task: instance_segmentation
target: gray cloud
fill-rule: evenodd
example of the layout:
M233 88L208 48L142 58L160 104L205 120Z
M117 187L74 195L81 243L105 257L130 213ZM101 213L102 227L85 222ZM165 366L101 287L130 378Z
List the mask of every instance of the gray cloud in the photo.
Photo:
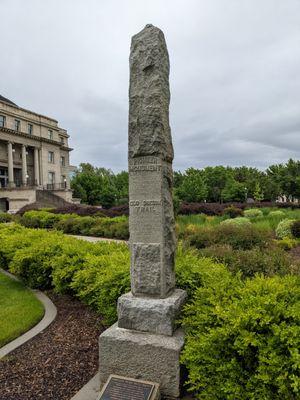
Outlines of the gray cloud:
M175 168L199 167L222 164L255 166L263 168L272 163L285 162L289 157L300 158L300 115L299 111L300 95L300 33L299 26L300 4L299 0L227 0L151 0L63 0L0 0L1 23L0 28L1 42L0 93L24 107L55 117L71 134L72 163L88 162L116 170L126 169L127 141L128 79L128 59L131 36L150 22L160 27L165 32L171 60L171 98L170 117L175 147Z

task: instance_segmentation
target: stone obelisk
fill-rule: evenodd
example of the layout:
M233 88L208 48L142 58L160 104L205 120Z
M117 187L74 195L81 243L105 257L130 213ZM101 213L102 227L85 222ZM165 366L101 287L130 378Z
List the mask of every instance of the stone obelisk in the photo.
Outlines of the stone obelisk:
M174 267L176 244L172 194L172 185L173 175L172 170L173 150L169 120L169 104L170 100L169 81L169 58L164 36L161 30L148 24L143 30L132 38L130 58L129 119L129 197L130 214L129 219L131 263L131 292L120 297L118 301L118 322L102 334L99 341L100 359L100 379L102 385L110 374L115 374L152 381L160 384L161 393L170 398L179 397L180 379L179 357L184 340L182 331L175 326L175 320L187 296L183 290L175 289L175 274Z

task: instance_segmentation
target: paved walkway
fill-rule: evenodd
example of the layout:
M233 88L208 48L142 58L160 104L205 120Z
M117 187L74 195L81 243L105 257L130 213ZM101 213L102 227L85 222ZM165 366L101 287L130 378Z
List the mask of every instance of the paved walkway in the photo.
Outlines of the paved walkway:
M79 392L78 392L70 399L73 400L97 400L99 396L100 392L99 385L100 387L100 377L98 372L86 385L81 388Z
M17 348L25 343L44 330L52 323L55 318L57 314L57 310L55 306L49 298L43 293L37 290L28 289L34 293L37 298L41 301L45 309L45 313L43 319L36 325L31 329L11 342L0 348L0 359L6 356ZM1 273L2 273L15 280L19 280L17 277L4 270L0 269Z
M66 236L73 237L80 240L84 240L89 242L93 242L95 243L101 241L111 242L122 243L127 243L127 241L123 240L114 239L108 238L97 237L78 235L74 235L66 234Z

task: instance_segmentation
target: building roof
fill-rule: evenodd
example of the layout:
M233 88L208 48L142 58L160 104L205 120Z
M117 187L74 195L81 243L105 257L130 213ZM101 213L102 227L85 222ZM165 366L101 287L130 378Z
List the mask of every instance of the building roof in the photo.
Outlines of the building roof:
M0 101L2 101L12 105L17 106L15 103L10 100L6 98L1 95L0 96Z

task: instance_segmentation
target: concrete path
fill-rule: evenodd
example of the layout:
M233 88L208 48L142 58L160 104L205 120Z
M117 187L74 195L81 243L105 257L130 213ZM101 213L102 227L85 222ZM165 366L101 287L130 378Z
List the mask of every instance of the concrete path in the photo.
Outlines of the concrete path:
M123 240L122 240L107 238L87 236L79 235L74 235L66 234L66 236L73 237L80 240L84 240L89 242L93 242L95 243L101 241L111 242L122 243L127 243L127 241Z
M99 373L97 373L87 384L80 389L80 391L75 394L76 395L71 398L71 400L97 400L100 394L99 385L100 380Z
M45 311L44 316L40 322L31 329L19 337L4 346L0 350L0 359L6 356L11 352L31 339L40 333L48 327L52 323L55 318L57 314L57 310L55 306L49 298L43 293L37 290L28 289L34 293L37 298L41 301L44 307ZM19 279L13 275L6 271L0 269L0 272L15 280L19 281Z

